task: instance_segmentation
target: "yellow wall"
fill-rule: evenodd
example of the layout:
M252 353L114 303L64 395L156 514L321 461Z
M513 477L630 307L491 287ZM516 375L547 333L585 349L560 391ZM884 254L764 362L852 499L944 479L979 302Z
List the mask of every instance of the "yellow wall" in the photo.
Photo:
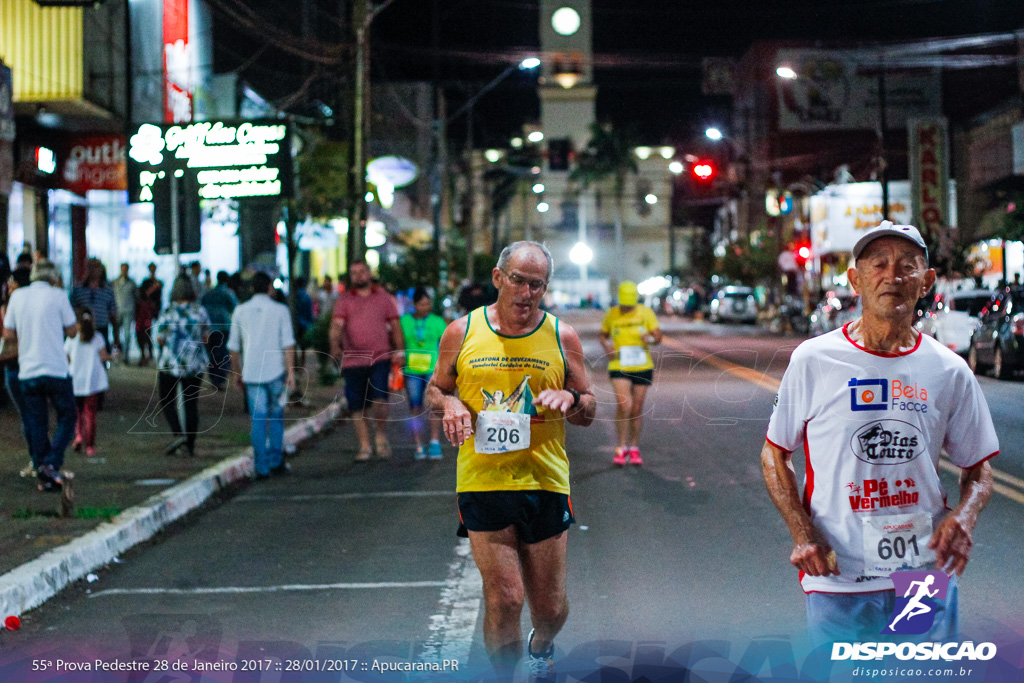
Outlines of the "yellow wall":
M15 102L26 101L79 100L83 94L83 60L82 9L65 7L42 8L31 0L0 0L0 56L13 70L13 93Z

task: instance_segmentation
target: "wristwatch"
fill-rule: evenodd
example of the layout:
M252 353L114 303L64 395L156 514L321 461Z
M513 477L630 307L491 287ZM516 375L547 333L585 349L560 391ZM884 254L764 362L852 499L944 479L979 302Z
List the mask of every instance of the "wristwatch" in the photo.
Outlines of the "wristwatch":
M565 391L569 392L573 397L573 402L569 409L575 408L579 405L581 398L581 394L577 390L570 388L566 387Z

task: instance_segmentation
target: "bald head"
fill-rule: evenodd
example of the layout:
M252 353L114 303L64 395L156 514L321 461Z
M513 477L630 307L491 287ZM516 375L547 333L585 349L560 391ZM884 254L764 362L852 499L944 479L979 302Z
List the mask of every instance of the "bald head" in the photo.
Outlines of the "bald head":
M545 245L538 242L524 240L511 243L502 250L497 263L497 268L507 273L510 264L515 256L522 250L529 249L536 257L545 259L547 266L547 273L546 280L550 280L553 274L553 260L550 252ZM525 252L519 256L526 256Z

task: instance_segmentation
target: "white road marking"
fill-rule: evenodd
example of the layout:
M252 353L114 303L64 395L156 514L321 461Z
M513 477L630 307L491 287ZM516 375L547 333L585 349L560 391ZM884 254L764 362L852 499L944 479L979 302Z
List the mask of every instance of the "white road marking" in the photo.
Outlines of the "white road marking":
M273 501L284 501L299 502L317 500L354 500L376 498L408 498L445 496L455 498L455 493L449 489L445 491L402 491L323 494L275 495L266 494L244 495L237 496L234 500L238 502Z
M330 584L301 584L270 586L238 587L201 587L185 589L177 588L147 588L109 589L90 594L90 598L103 597L115 595L198 595L221 594L242 594L305 591L406 588L432 588L449 586L447 581L413 581L409 582L338 583Z
M430 617L429 629L431 633L424 646L421 660L427 662L437 662L448 659L463 663L467 662L482 603L482 577L473 560L469 539L461 539L455 550L455 558L449 568L449 576L442 591L437 614Z

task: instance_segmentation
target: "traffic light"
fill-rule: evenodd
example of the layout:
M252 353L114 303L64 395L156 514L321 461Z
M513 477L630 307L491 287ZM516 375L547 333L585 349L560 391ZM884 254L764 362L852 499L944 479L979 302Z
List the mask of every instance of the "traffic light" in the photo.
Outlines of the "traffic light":
M806 240L797 241L793 246L793 251L795 260L800 269L804 271L807 261L811 258L812 254L811 243Z
M691 167L691 172L693 177L696 182L706 184L712 182L717 174L717 167L713 161L705 159L701 159L694 162Z

